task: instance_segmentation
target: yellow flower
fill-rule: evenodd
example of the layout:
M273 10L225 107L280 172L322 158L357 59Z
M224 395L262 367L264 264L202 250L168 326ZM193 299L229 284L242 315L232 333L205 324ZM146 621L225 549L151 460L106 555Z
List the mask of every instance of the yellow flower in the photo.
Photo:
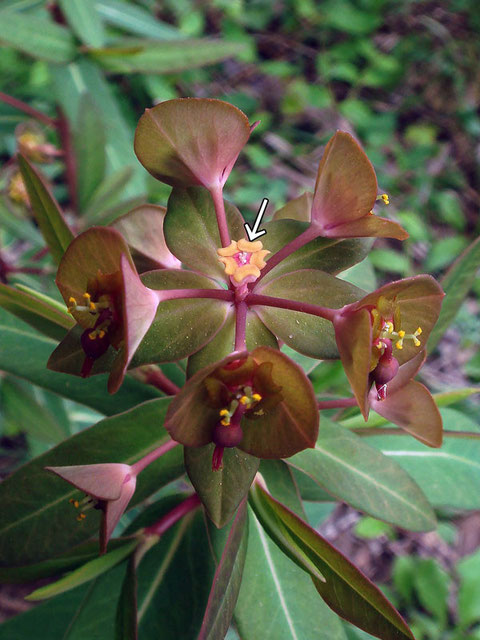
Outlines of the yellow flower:
M230 276L235 284L244 284L247 282L252 282L260 276L260 271L266 264L264 257L271 252L263 249L263 245L261 240L250 242L244 239L237 241L232 241L228 247L218 249L219 260L225 265L225 273Z

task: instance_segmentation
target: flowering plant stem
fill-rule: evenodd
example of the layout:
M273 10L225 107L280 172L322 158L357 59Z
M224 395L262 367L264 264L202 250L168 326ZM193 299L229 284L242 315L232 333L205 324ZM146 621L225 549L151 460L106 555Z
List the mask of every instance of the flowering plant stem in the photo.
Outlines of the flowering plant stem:
M46 125L54 127L58 124L56 120L41 112L22 101L7 94L0 92L0 101L1 101L19 110L36 119Z
M144 530L144 534L148 536L151 535L160 536L173 526L176 522L195 509L200 506L201 502L197 494L194 493L175 507L158 521Z
M234 297L234 293L232 291L219 289L171 289L169 290L151 290L158 295L159 302L176 299L203 298L211 298L229 301L233 301Z
M260 305L280 308L311 314L323 318L332 322L336 313L336 310L308 303L289 300L281 298L251 293L246 297L245 301L249 306L254 305Z
M153 386L163 392L167 395L175 395L180 391L180 387L179 387L173 382L159 369L152 369L147 371L145 375L145 382Z
M244 301L236 303L235 339L234 351L244 351L246 348L246 320L248 307Z
M316 238L319 234L315 226L311 224L306 230L290 242L285 245L268 260L266 265L262 270L260 275L256 283L257 284L275 267L288 256Z
M157 448L152 451L132 465L131 464L132 473L136 476L148 466L161 456L165 454L179 444L173 440L169 440L169 441Z
M342 398L322 401L318 401L318 406L319 410L348 408L357 406L357 400L353 397L351 398Z
M230 237L226 218L222 187L219 184L218 186L210 188L210 193L213 199L221 243L224 248L230 245Z

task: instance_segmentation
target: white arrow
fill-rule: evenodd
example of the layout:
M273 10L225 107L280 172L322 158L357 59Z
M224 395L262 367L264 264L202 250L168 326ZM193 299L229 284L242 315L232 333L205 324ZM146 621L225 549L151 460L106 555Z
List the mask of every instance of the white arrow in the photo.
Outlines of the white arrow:
M253 228L250 228L249 224L245 222L244 226L250 242L251 242L258 238L267 233L267 230L258 230L259 226L261 225L262 219L269 201L267 198L264 198L261 205L254 222Z

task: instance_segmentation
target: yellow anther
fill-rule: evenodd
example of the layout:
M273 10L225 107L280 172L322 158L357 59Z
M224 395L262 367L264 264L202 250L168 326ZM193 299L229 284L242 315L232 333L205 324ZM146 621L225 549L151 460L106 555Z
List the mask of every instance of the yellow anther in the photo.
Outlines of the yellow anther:
M414 341L414 345L417 347L421 346L421 342L418 338L414 337L413 339Z
M86 514L84 513L79 513L76 519L76 520L80 522L84 520L86 518Z
M228 410L225 408L220 410L219 415L222 417L228 416L230 415Z
M416 336L418 336L422 334L422 328L420 327L418 327L416 331L415 331L413 335Z
M225 418L220 421L220 424L224 426L229 426L230 424L230 420L229 418Z
M385 328L390 335L393 332L394 328L394 326L392 322L390 321L386 321L384 326L384 330Z
M90 301L89 304L89 309L92 311L96 311L97 309L96 305L95 303Z
M262 396L259 394L258 393L254 393L252 396L252 400L256 402L260 402L258 401L262 400Z
M97 336L97 333L94 331L93 331L89 333L88 336L90 340L95 340Z
M75 499L71 498L69 501L70 504L74 504L72 505L76 508L79 508L79 501Z
M91 298L91 295L87 292L83 294L83 296L87 302L87 303L90 302Z
M69 303L73 305L77 305L77 302L75 298L71 296L69 299Z
M403 339L404 338L406 334L404 330L399 330L398 333L399 338Z
M397 341L395 345L397 349L402 350L403 348L403 340L401 339Z
M98 337L101 339L103 339L105 335L105 331L104 330L100 330L98 334Z
M380 342L375 345L377 349L382 350L384 347L384 343L382 342Z
M383 194L382 193L381 198L385 204L385 205L389 205L389 198L388 194Z
M250 402L249 398L245 395L244 395L240 397L239 402L243 405L249 404Z

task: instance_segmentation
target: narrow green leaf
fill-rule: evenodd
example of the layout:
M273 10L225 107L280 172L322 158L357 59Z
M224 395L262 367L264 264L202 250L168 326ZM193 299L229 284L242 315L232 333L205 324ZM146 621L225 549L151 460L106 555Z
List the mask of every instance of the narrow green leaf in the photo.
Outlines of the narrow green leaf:
M418 484L431 504L437 507L453 507L457 509L480 509L480 492L471 489L480 486L480 440L450 437L445 438L441 449L433 449L424 445L407 435L373 435L367 439L371 446L382 451L384 455L396 461ZM442 409L441 413L446 429L462 429L478 431L478 425L470 425L463 414L451 409Z
M88 47L102 47L105 43L105 35L101 18L96 8L96 4L95 0L60 0L60 6L63 13L72 29L79 39Z
M19 166L24 180L36 219L55 262L58 264L64 253L74 236L64 219L59 206L55 199L45 184L43 179L38 172L25 157L19 154L18 159Z
M102 640L114 640L112 634L115 622L116 605L125 573L127 563L123 562L99 578L36 606L32 609L3 623L0 627L0 640L17 640L21 638L37 638L41 629L42 635L42 640L83 640L95 637Z
M108 24L138 35L161 40L184 39L183 33L169 24L156 20L154 14L138 6L130 4L122 0L96 0L97 10Z
M434 529L436 525L435 514L421 490L400 466L370 446L358 436L323 417L315 449L307 449L288 459L288 464L303 472L338 499L342 500L374 517L413 531L428 531Z
M218 471L212 471L212 457L215 445L211 444L201 447L185 447L185 465L189 478L202 501L209 516L216 526L220 528L226 525L230 521L238 506L248 492L259 465L259 459L249 455L236 448L225 448L223 459L223 468Z
M127 543L120 547L103 555L91 560L84 565L74 570L57 581L36 589L25 598L28 600L41 600L55 596L70 590L101 575L110 569L132 553L139 543L137 539Z
M242 640L258 640L260 632L262 640L304 640L316 638L328 638L328 640L347 640L339 619L319 598L308 576L286 557L265 532L253 511L249 508L249 527L248 546L242 584L235 612L235 620Z
M99 552L98 541L89 541L50 559L35 563L26 565L11 567L0 567L0 584L23 583L58 575L73 570L91 560L99 556ZM109 549L112 550L125 545L125 538L116 538L109 541Z
M480 268L480 238L477 238L452 265L442 280L441 284L446 294L438 321L432 331L428 343L428 351L432 352L440 339L452 322L457 314L461 306L463 301L469 292L478 272Z
M103 219L105 211L117 204L123 190L129 183L133 175L133 171L131 167L127 166L120 169L104 178L92 195L89 203L85 211L84 215L90 224L98 223Z
M259 470L268 488L269 493L293 512L300 517L305 518L305 513L298 488L293 473L293 469L286 464L283 460L262 460L260 466Z
M71 316L67 313L63 305L59 305L56 301L44 295L40 297L29 292L19 290L9 286L0 283L0 306L30 325L43 334L55 340L61 340L65 335L68 330L74 326L75 322Z
M248 535L247 505L245 501L239 508L231 527L218 565L216 569L198 640L215 640L225 637L231 622L241 584L247 549Z
M35 58L59 64L66 64L75 56L76 50L72 34L64 27L53 22L20 12L7 9L0 12L0 43L17 49Z
M39 441L49 445L59 443L68 435L57 420L55 415L42 403L38 401L32 393L32 389L20 384L18 380L10 376L5 376L2 381L0 389L0 396L3 418L5 426L14 427L16 432L23 432Z
M235 56L244 48L241 43L207 39L160 42L132 39L126 39L121 43L110 47L94 49L89 52L91 57L101 64L106 70L117 73L152 73L157 74L178 72L219 62L227 58Z
M59 478L45 471L44 466L119 462L130 464L154 449L168 441L169 437L161 426L169 400L165 398L148 402L120 415L102 420L92 427L74 436L21 468L0 485L0 498L2 505L2 523L0 527L0 561L3 566L14 566L38 562L63 552L93 536L99 527L100 513L92 509L85 520L77 522L69 498L81 496L73 487ZM132 507L184 472L181 448L176 447L149 466L138 478L137 489L130 504Z
M127 567L127 571L124 579L120 596L117 606L117 611L115 629L115 640L137 640L138 636L137 623L137 580L135 560L135 556L133 554L129 559Z
M83 213L88 207L93 195L104 179L106 159L105 154L106 139L105 128L101 115L93 99L89 94L85 93L81 97L77 120L74 132L74 145L77 174L77 185L79 209ZM73 6L81 4L83 0L72 2L67 0L63 3Z
M202 511L198 510L194 513L188 515L163 535L158 544L147 553L138 568L138 621L140 638L149 637L153 633L163 640L186 640L197 638L202 622L216 566L209 550L209 543Z
M313 577L314 584L324 601L338 614L369 633L384 640L414 640L414 637L402 618L377 587L370 581L338 551L303 521L273 498L257 484L251 492L251 502L257 516L273 540L283 550L298 557L302 554L308 555L311 563L316 564L325 578L325 582ZM291 544L286 549L284 540L287 535ZM304 566L305 571L311 573L309 566Z
M38 334L25 323L0 308L0 334L3 338L0 342L0 370L13 374L43 388L90 407L104 414L111 415L128 409L142 402L159 396L159 391L127 376L122 386L122 393L115 396L105 393L107 376L85 379L78 378L46 369L46 364L51 354L57 345L56 341Z

